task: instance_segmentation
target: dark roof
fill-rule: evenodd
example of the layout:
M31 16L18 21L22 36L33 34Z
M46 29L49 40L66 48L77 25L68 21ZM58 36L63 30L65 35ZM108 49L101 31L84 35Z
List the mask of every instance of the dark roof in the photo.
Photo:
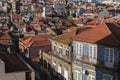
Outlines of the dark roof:
M0 54L0 58L5 64L5 71L6 73L17 72L26 71L30 71L30 67L29 69L28 66L15 54Z
M97 26L96 27L85 31L73 37L72 39L76 41L79 41L91 43L95 43L104 45L113 46L119 46L120 42L120 28L116 27L113 23L105 23L107 24L104 23L102 24L101 24Z

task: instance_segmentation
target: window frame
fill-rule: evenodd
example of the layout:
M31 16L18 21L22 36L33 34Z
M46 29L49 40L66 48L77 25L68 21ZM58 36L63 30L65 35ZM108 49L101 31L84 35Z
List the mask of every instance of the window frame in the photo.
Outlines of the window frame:
M102 75L102 80L106 80L107 79L103 79L104 75L105 76L112 78L109 80L113 80L113 76L112 76L108 74L103 73Z
M65 53L68 58L70 56L70 52L69 49L66 49Z
M84 56L83 55L83 44L79 42L79 43L76 44L76 51L77 53L76 54L80 57Z
M63 49L62 45L60 46L59 47L59 54L62 54L63 53Z
M89 48L89 57L90 59L94 59L97 60L97 46L95 45L90 45Z
M104 60L105 62L114 63L114 58L115 50L112 48L105 48L105 55ZM111 57L111 49L113 51L112 56L112 58ZM112 60L111 62L111 58ZM107 50L109 51L106 51ZM107 53L106 54L106 52L107 52ZM106 57L107 57L107 58L106 59Z
M73 80L77 79L76 80L79 80L79 76L80 78L82 77L82 68L78 66L75 66L74 71L73 71ZM74 78L75 76L74 76L75 72L78 73L75 75L78 77ZM75 69L78 68L79 70ZM81 76L81 77L80 77Z

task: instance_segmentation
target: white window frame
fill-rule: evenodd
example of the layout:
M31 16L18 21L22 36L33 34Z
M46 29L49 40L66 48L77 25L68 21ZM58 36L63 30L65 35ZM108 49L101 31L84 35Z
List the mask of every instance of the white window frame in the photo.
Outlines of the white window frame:
M56 43L54 43L53 45L53 49L54 51L56 46L56 52L57 50Z
M79 68L81 70L74 70L73 73L74 74L76 71L77 74L75 75L77 76L76 80L80 80L79 79L78 77L80 76L79 73L80 75L81 73L81 77L80 78L82 79L82 68L78 66L75 66L75 68ZM74 77L75 77L73 74L73 78L75 80ZM79 75L79 76L78 76L78 75Z
M64 76L65 80L69 80L69 74L68 69L64 68ZM67 77L65 71L65 69L67 72Z
M95 63L97 62L97 45L92 45L92 43L89 47L89 58L90 60L88 61Z
M62 71L62 66L60 65L58 65L58 73L60 73L61 75Z
M77 56L82 57L83 53L83 44L81 43L77 43L76 46Z
M114 49L113 48L105 48L105 56L104 56L105 65L109 67L113 67L113 64L114 64ZM111 54L112 54L112 57L111 57ZM112 58L112 61L111 61ZM107 51L107 50L109 50ZM113 52L112 51L113 51ZM112 52L112 53L111 52Z
M95 77L96 76L90 75L89 76L89 80L96 80Z
M103 79L104 76L110 77L111 79L109 79L109 80L113 80L113 76L106 74L103 73L103 75L102 75L102 80L106 80L106 79ZM108 80L108 79L107 80Z
M96 59L97 59L97 46L95 45L90 45L89 48L89 58ZM91 49L92 49L92 50L91 51Z
M60 46L59 47L59 53L62 54L63 53L63 49L62 45ZM61 48L61 53L60 51Z

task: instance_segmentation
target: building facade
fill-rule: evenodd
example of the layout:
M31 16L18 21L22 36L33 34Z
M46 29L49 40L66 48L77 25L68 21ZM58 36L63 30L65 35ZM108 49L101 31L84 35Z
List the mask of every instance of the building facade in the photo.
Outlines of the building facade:
M73 75L73 80L119 80L119 65L120 57L119 40L116 36L120 35L120 34L116 32L120 30L120 29L114 25L112 24L101 24L95 28L88 30L80 34L73 38L73 56L74 54L73 59L74 59L72 64L73 68L72 67ZM98 31L99 29L99 33Z

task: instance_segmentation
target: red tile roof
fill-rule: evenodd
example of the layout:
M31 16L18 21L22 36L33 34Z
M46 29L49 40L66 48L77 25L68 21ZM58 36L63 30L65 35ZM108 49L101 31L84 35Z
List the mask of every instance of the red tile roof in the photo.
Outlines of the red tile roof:
M110 19L112 18L106 19L104 17L100 17L98 18L97 18L87 23L89 25L96 25L104 23L113 23L114 22L119 23L120 21L120 20Z
M33 42L32 40L33 38L34 37L30 37L22 41L23 44L29 47Z
M16 24L17 29L18 28L22 28L26 27L26 24Z
M24 17L20 15L15 13L15 14L12 15L12 18L15 20L19 19L22 20L23 18Z
M102 23L104 24L97 25L97 27L87 30L73 37L72 39L76 41L79 41L91 43L95 43L109 45L115 46L119 46L120 40L120 38L118 38L120 35L120 28L116 27L115 25L111 23L106 23L108 24Z
M36 41L32 43L32 46L35 46L33 47L37 46L41 47L42 46L46 46L51 44L50 41L46 40L41 40L43 41Z
M44 35L37 35L39 36L30 37L22 41L23 44L27 46L43 46L50 45L49 38L52 36Z
M76 35L77 29L76 27L72 27L72 28L66 30L65 33L57 36L52 37L52 40L55 40L66 44L70 44L71 40L72 37Z
M4 33L6 34L3 34L0 38L2 40L8 40L12 39L8 33Z

